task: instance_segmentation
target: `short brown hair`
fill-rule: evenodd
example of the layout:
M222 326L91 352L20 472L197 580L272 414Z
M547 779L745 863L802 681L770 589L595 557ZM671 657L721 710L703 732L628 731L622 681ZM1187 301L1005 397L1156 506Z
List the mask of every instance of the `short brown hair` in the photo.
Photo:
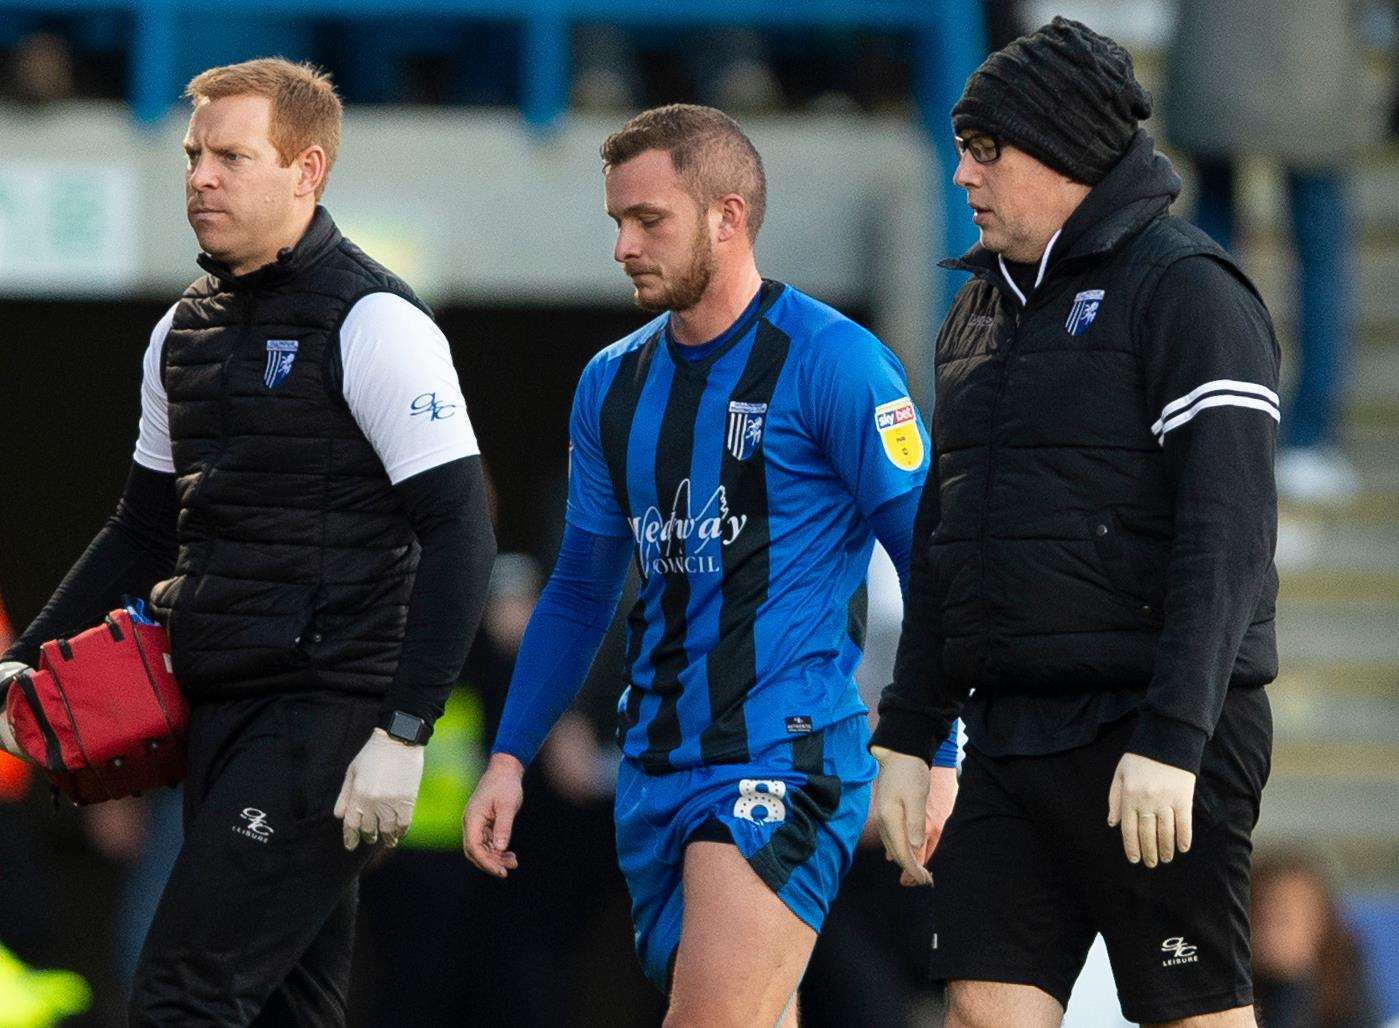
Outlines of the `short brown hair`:
M764 218L766 202L766 182L761 156L735 120L715 108L686 104L672 104L647 110L630 119L622 129L608 136L600 148L605 171L653 149L665 151L695 201L704 206L731 192L742 196L748 206L747 233L751 242L755 240Z
M316 192L317 201L322 196L338 151L344 110L327 73L308 63L295 63L279 57L257 59L209 69L194 77L185 88L184 94L194 106L226 97L247 95L265 97L271 102L269 135L283 166L287 166L308 147L318 144L326 154L326 174Z

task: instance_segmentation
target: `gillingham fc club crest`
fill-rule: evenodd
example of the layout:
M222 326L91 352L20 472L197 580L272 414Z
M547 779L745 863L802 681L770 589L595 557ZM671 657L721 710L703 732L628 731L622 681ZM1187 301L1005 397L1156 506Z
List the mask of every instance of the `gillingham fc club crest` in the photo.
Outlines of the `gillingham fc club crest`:
M264 383L270 389L276 388L291 372L298 349L298 342L294 340L270 339L266 341L267 358L264 373Z
M1079 292L1075 297L1066 322L1066 330L1074 337L1082 335L1093 322L1105 295L1105 290L1098 289Z
M764 403L758 403L731 401L728 408L729 412L726 439L726 446L731 455L739 461L746 461L753 453L761 441L765 418L768 405Z

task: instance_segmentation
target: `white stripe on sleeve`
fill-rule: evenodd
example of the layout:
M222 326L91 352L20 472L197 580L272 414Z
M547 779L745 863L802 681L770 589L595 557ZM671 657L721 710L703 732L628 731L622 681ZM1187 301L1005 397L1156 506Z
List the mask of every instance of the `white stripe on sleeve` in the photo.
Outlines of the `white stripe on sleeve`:
M1270 389L1261 385L1237 380L1221 379L1204 383L1183 396L1168 403L1163 407L1160 418L1152 427L1153 434L1161 435L1166 430L1162 426L1177 412L1194 405L1199 398L1209 393L1224 392L1263 397L1270 402L1275 411L1281 406L1277 393Z
M1280 414L1275 400L1262 399L1225 392L1206 396L1196 400L1187 407L1167 418L1158 421L1152 428L1158 442L1164 446L1164 436L1174 429L1187 423L1204 410L1217 407L1230 406L1259 410L1269 414L1276 421L1280 422Z

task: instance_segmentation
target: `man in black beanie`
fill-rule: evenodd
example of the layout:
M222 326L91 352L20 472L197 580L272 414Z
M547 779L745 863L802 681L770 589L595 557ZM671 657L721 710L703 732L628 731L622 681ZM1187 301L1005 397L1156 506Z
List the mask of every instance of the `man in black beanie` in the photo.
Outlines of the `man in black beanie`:
M936 340L935 460L919 511L903 636L871 749L882 765L875 796L885 846L909 883L934 884L933 970L948 985L949 1026L1058 1025L1095 934L1104 935L1126 1018L1150 1024L1253 1024L1248 914L1251 838L1271 757L1271 715L1263 687L1276 676L1273 464L1279 355L1268 313L1249 279L1206 235L1167 214L1180 180L1138 124L1152 109L1123 48L1074 21L1059 19L988 57L951 113L961 155L954 179L966 192L981 244L945 266L971 271ZM928 865L933 833L924 814L930 757L960 712L969 738L959 797Z

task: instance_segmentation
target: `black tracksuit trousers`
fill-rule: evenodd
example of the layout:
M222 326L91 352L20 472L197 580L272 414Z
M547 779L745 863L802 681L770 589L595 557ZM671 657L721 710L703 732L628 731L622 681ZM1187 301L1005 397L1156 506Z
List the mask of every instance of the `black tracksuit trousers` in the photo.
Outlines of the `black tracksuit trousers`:
M189 727L189 771L184 790L184 840L138 962L130 1005L132 1026L344 1025L357 899L357 878L374 849L365 845L347 852L333 808L350 761L369 738L379 713L376 699L317 693L302 693L198 704L192 709Z

